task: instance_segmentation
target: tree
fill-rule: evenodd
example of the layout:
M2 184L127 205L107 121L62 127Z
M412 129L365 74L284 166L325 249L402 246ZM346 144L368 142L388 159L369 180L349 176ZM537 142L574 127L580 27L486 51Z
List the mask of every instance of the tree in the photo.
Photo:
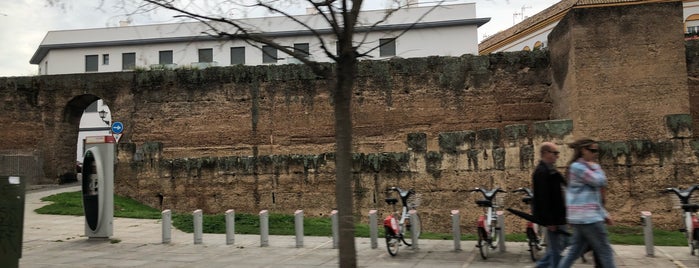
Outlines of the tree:
M310 6L326 25L326 29L315 28L286 11L282 5L301 1L267 0L223 0L217 1L195 0L121 0L124 6L128 3L137 3L138 9L133 12L145 13L161 9L173 11L180 17L196 20L207 25L211 29L207 34L224 39L234 39L243 40L260 49L264 46L270 46L297 59L310 68L320 78L331 79L334 83L330 90L333 96L336 140L336 203L339 219L339 254L341 267L357 267L354 233L353 194L351 181L352 153L352 121L351 114L352 90L357 72L357 60L380 47L377 43L361 53L358 48L367 43L369 33L377 32L376 27L384 22L396 11L402 7L401 2L412 3L417 1L389 0L390 7L381 18L366 25L359 23L363 0L306 0L302 2ZM240 19L230 18L230 13L251 8L261 8L271 13L284 16L313 34L319 42L322 52L336 64L332 65L324 64L310 59L306 54L291 47L283 45L242 23ZM392 38L397 38L409 30L426 15L441 4L444 0L437 2L432 8ZM331 50L326 40L328 36L337 41L337 50ZM46 0L53 5L62 0ZM355 36L360 34L364 36L355 41ZM207 15L212 13L218 13L224 15ZM106 0L100 0L101 5Z

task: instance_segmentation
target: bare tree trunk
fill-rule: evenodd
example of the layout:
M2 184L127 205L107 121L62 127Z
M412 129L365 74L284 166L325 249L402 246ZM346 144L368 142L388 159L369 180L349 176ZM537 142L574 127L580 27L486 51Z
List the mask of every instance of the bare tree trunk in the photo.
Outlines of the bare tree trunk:
M355 231L354 227L353 204L353 190L351 177L352 167L352 131L351 104L352 90L357 67L355 58L351 49L351 45L348 45L350 49L347 53L344 49L337 64L336 88L334 96L336 148L336 203L338 207L339 225L339 253L340 267L357 267L356 252L354 237Z

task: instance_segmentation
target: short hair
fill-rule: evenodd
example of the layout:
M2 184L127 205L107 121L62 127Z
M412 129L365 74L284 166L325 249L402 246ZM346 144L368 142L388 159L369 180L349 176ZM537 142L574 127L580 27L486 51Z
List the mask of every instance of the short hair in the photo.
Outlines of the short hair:
M540 151L539 151L542 155L545 152L550 151L555 144L554 144L550 142L543 142L540 147Z

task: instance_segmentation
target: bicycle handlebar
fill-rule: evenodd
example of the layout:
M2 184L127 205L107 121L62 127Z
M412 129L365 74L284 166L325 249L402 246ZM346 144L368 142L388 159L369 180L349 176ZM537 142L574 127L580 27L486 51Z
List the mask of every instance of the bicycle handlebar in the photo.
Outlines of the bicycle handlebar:
M699 189L699 185L693 185L683 190L678 188L672 187L666 188L660 191L660 193L675 193L675 194L680 200L681 204L689 204L689 200L691 196L694 191Z
M533 197L533 193L532 193L531 189L530 189L526 187L522 187L515 190L511 191L513 193L522 192L528 197Z
M502 193L506 193L507 192L501 189L502 188L497 187L491 190L484 189L482 188L477 187L468 191L473 192L481 192L486 200L491 200L495 197L497 193L502 192Z

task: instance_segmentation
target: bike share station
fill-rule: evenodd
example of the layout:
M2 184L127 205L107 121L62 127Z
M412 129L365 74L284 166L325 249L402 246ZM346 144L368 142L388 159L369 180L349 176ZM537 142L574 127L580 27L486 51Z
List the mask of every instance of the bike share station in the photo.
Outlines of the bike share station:
M114 165L116 160L115 146L121 136L123 125L119 122L115 122L112 126L112 131L113 135L103 136L90 136L85 138L85 151L83 160L82 177L82 193L85 218L85 234L89 239L98 238L108 238L113 235L114 193Z

